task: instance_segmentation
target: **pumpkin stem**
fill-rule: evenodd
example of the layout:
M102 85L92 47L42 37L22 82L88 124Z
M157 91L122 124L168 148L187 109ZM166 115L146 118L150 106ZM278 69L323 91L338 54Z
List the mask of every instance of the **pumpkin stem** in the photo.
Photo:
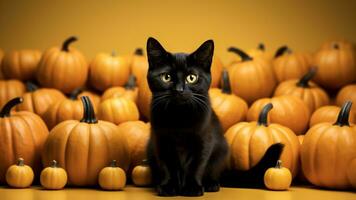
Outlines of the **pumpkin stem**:
M58 164L56 160L52 160L51 163L51 167L53 168L57 168L58 166Z
M228 47L228 52L232 52L240 56L243 62L244 61L250 61L254 59L251 57L246 53L240 49L235 47L230 47L229 49Z
M126 84L125 83L125 88L128 90L134 90L136 86L136 79L135 75L130 75L128 80Z
M69 51L69 45L74 42L78 40L78 38L74 36L72 36L70 37L64 41L62 45L62 49L60 50L67 52Z
M257 123L260 126L266 126L267 128L268 124L267 122L267 118L269 111L273 108L273 104L271 103L269 103L265 105L262 109L259 115L259 117Z
M348 101L344 103L339 113L337 120L334 124L334 125L341 126L341 127L344 126L350 126L349 121L349 116L352 104L352 102L350 101Z
M338 43L335 43L331 46L335 49L338 50L339 48L339 44Z
M282 46L279 48L277 50L274 57L276 58L283 55L283 54L287 52L290 53L291 53L291 51L288 46L284 45L285 46Z
M9 101L5 104L0 112L0 116L1 118L8 117L10 116L10 112L13 107L23 102L23 98L19 97L15 98Z
M19 158L17 161L17 166L24 166L24 159L23 158Z
M96 119L94 110L91 102L89 97L87 96L82 96L81 98L82 104L83 102L84 112L83 117L80 122L83 122L91 124L96 123L99 121Z
M116 50L112 50L111 55L112 57L116 57L117 55L117 54Z
M228 71L225 68L222 73L221 82L221 89L222 93L229 94L231 94L231 89L229 77Z
M282 166L282 161L280 160L278 160L275 167L276 168L280 169Z
M26 85L26 90L29 92L33 92L37 90L38 88L38 86L32 82L29 81L25 83Z
M117 161L116 160L112 160L110 166L111 167L117 167Z
M70 93L69 98L72 100L77 100L78 99L78 95L84 91L80 88L78 88L74 90Z
M259 43L257 49L262 50L260 51L265 51L265 45L263 43Z
M317 68L316 67L312 67L299 81L297 84L297 86L305 88L309 87L309 82L315 75L317 71Z
M142 48L137 48L134 53L134 55L143 56L144 55L143 50Z

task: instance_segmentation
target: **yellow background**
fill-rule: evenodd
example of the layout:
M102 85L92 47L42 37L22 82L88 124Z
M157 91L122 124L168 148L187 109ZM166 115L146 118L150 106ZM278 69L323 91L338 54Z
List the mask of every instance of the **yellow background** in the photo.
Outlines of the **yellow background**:
M147 38L154 35L168 50L177 51L191 51L207 39L214 38L216 45L216 53L226 61L229 57L226 48L231 45L236 45L244 49L253 48L260 42L265 42L268 49L273 51L282 44L287 44L296 50L315 51L323 41L334 38L344 38L356 42L356 0L251 0L247 1L231 0L128 0L124 1L120 0L0 0L0 47L5 50L27 48L37 48L42 50L55 44L60 44L62 40L71 35L76 35L81 39L76 45L89 59L99 52L109 52L114 49L123 54L131 53L136 47L144 47Z

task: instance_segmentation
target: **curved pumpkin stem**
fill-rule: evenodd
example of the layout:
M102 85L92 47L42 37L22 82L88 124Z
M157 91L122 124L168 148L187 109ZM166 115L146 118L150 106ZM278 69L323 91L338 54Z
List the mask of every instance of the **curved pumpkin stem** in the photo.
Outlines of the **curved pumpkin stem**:
M143 50L142 48L137 48L134 53L134 55L143 56L144 55Z
M265 51L265 47L264 43L259 43L257 49L262 50L260 51Z
M112 160L110 166L111 167L117 167L117 161L116 160Z
M350 101L348 101L344 103L339 113L337 120L334 124L334 125L341 126L341 127L344 126L350 126L349 121L349 116L352 105L352 102Z
M315 75L317 71L317 68L316 67L312 67L299 81L297 84L297 86L305 88L309 87L309 82Z
M136 78L135 76L131 74L129 77L129 78L126 84L125 85L125 89L130 90L134 90L136 87Z
M271 103L269 103L265 105L262 109L259 115L259 117L257 123L260 126L266 126L267 128L268 124L267 122L267 118L269 111L273 108L273 104Z
M335 49L338 50L340 48L338 43L335 43L331 46Z
M279 48L277 50L274 57L276 58L283 55L283 54L287 52L290 53L291 53L291 49L289 49L289 47L285 45L283 46L282 46Z
M222 93L229 94L231 94L231 87L229 77L228 71L225 68L222 73L221 82L221 89Z
M82 95L81 100L83 104L84 110L83 118L79 121L81 122L90 123L88 124L96 123L99 121L96 119L94 110L91 102L88 96L83 96Z
M231 47L227 49L229 50L227 51L232 52L240 56L243 62L244 61L250 61L254 59L251 57L246 53L240 49L235 47Z
M78 95L83 92L82 88L78 88L74 90L70 93L69 98L72 100L77 100L78 99Z
M22 158L18 158L17 162L17 166L24 166L24 159Z
M26 87L26 90L29 92L34 92L34 91L38 90L39 87L35 84L32 82L29 81L25 83Z
M62 49L60 50L68 52L69 50L69 45L74 42L78 40L78 38L74 36L72 36L70 37L64 41L62 45Z
M276 168L280 169L282 166L282 161L280 160L278 160L275 167Z
M51 163L51 167L53 168L57 168L58 166L58 164L56 160L52 160Z
M23 98L19 97L15 98L9 101L5 104L0 112L0 116L1 118L8 117L10 116L10 112L13 107L23 102Z

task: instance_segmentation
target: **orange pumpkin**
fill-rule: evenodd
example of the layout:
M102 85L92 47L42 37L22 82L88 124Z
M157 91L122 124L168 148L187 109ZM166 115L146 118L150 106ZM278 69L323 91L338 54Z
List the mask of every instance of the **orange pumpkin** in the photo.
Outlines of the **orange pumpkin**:
M106 53L101 53L96 56L90 65L90 70L89 79L92 87L100 91L103 91L111 87L116 86L123 86L128 80L130 72L130 68L129 64L130 64L126 58L122 56L117 56L114 50L111 55Z
M131 74L135 76L137 80L137 83L139 83L143 80L141 79L146 79L146 75L148 70L148 61L146 56L144 55L143 50L142 48L137 48L134 53L130 59L130 64Z
M89 98L86 96L81 98L83 104L84 112L83 117L80 121L76 120L68 120L60 123L51 130L42 152L42 162L44 166L48 166L51 160L56 160L60 166L66 170L68 175L68 181L70 185L81 186L96 185L97 183L100 170L104 168L107 164L113 160L117 160L118 166L125 170L129 168L130 160L128 146L126 139L123 134L120 133L116 125L109 122L98 120L96 119L94 110Z
M23 103L18 105L17 108L18 111L29 111L38 114L39 116L44 117L44 115L48 108L53 104L64 99L65 99L65 97L59 90L47 88L43 88L39 89L35 84L28 82L26 84L27 92L21 96L24 100L24 102Z
M356 157L356 127L349 124L349 114L352 104L349 100L343 106L335 123L329 123L327 122L318 124L312 127L306 134L302 145L301 154L302 165L303 171L307 179L314 185L334 189L347 189L351 187L351 185L347 177L347 169L352 159Z
M51 166L46 168L42 170L40 177L40 182L42 186L46 189L55 190L63 189L64 187L67 183L67 174L65 170L64 169L57 166L57 161L53 160L51 163Z
M116 160L112 160L111 165L102 169L99 174L98 181L99 184L102 189L107 190L121 190L125 187L126 183L126 175L124 170L117 166Z
M214 55L212 60L211 67L211 83L210 87L218 87L219 83L220 83L221 75L223 68L224 68L222 63L220 59L215 55Z
M21 82L17 80L0 80L0 107L2 107L10 100L16 97L21 96L25 93L25 85Z
M310 81L314 76L316 73L317 68L311 68L300 80L294 79L285 81L279 84L275 91L274 96L289 95L295 96L303 100L309 108L310 112L313 112L318 108L322 106L330 104L330 100L327 93L324 90L314 83Z
M68 94L77 88L84 86L86 82L88 74L88 65L85 58L82 53L74 48L70 47L70 44L78 40L76 37L71 37L64 41L61 48L55 47L50 48L44 52L37 69L37 79L41 86L51 88L56 88L64 93Z
M146 159L146 148L150 135L150 128L149 124L147 124L141 121L129 121L122 123L117 127L119 128L121 133L124 134L128 142L128 144L131 160L130 168L129 172L130 171L136 166L140 164L142 160Z
M282 161L280 160L278 160L276 165L274 168L270 168L265 172L264 179L264 183L267 188L271 190L278 190L276 191L283 190L288 190L291 184L292 180L292 175L288 168L282 167Z
M345 85L352 83L356 80L356 61L355 52L354 48L349 47L342 44L338 42L333 42L328 45L323 45L323 47L316 52L314 56L313 65L317 66L319 70L315 78L315 82L326 88L331 89L338 89Z
M293 52L290 48L286 46L282 46L276 51L275 58L273 61L273 68L278 82L280 82L291 79L299 79L305 74L308 72L312 61L312 58L310 54L304 53Z
M311 127L317 124L327 122L332 123L336 121L341 108L337 106L323 106L318 109L312 114L310 119L309 126ZM356 121L354 115L355 117L355 113L351 110L350 112L350 116L349 121L354 124Z
M148 85L147 79L143 79L141 83L142 84L139 84L138 96L137 101L137 105L141 115L145 118L148 119L150 118L150 109L152 97L152 93Z
M31 186L32 183L34 179L34 173L30 166L24 164L24 160L23 158L19 158L16 165L13 165L9 167L6 173L6 181L8 185L14 188L25 188Z
M268 112L274 107L270 102L261 111L257 122L241 122L236 124L227 130L225 136L230 147L230 157L228 165L230 169L243 170L248 170L256 165L264 155L267 149L272 145L277 143L281 143L285 145L283 152L280 158L286 167L290 169L294 177L297 173L299 154L299 142L297 137L292 130L284 126L277 124L267 124L267 118Z
M20 50L18 51L11 51L5 54L2 65L1 66L1 70L5 78L10 79L18 79L23 81L27 81L34 80L36 76L37 67L41 57L41 52L37 50Z
M273 104L274 108L269 115L269 121L272 123L277 123L287 127L293 130L293 132L299 135L305 132L308 127L310 116L310 112L307 106L302 100L297 97L288 95L281 96L270 98L266 98L260 99L253 103L249 109L247 115L247 121L256 121L258 118L260 112L265 105L269 103Z
M259 58L253 58L244 52L237 48L229 48L228 50L239 55L242 59L242 62L236 63L229 67L229 72L231 83L232 90L234 94L241 97L245 100L250 104L254 101L261 98L271 96L276 85L276 81L269 61L265 59ZM255 78L258 77L258 79Z
M151 168L148 166L147 161L148 160L143 160L141 165L136 166L133 170L131 176L131 178L135 186L143 187L148 186L152 184L152 175Z
M244 100L239 97L232 94L231 91L230 82L228 72L224 69L222 76L222 89L214 88L210 89L209 92L211 104L212 107L219 119L223 129L225 131L234 124L241 121L245 120L248 108L247 104Z
M139 119L139 112L135 102L132 101L125 98L119 97L121 98L112 98L104 101L99 105L98 112L98 118L102 120L108 121L113 123L118 124L128 121L135 121Z
M39 174L41 169L41 160L40 160L42 149L48 135L48 130L45 124L39 116L33 113L25 111L15 112L10 113L10 109L24 101L22 98L15 98L6 103L0 113L0 150L1 154L0 159L0 182L4 182L5 178L5 173L9 166L16 162L19 157L25 159L27 165L31 166L34 170L36 174Z
M352 84L344 87L338 92L336 99L336 104L339 106L341 106L345 103L343 102L349 101L356 102L356 84ZM353 117L356 118L356 106L354 106L351 108L353 112Z
M136 79L134 75L130 75L129 79L124 88L119 86L117 87L112 87L106 90L103 94L101 98L101 101L104 101L108 99L118 97L122 97L126 98L135 102L137 102L138 93L138 89L136 86Z

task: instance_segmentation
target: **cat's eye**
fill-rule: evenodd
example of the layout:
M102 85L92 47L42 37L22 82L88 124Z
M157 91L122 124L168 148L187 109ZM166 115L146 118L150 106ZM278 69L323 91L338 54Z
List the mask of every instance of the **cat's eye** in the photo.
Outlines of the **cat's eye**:
M163 73L160 75L160 79L164 82L167 83L171 81L171 75L167 73Z
M193 84L197 82L198 78L198 76L194 74L189 74L186 78L186 83L191 84Z

